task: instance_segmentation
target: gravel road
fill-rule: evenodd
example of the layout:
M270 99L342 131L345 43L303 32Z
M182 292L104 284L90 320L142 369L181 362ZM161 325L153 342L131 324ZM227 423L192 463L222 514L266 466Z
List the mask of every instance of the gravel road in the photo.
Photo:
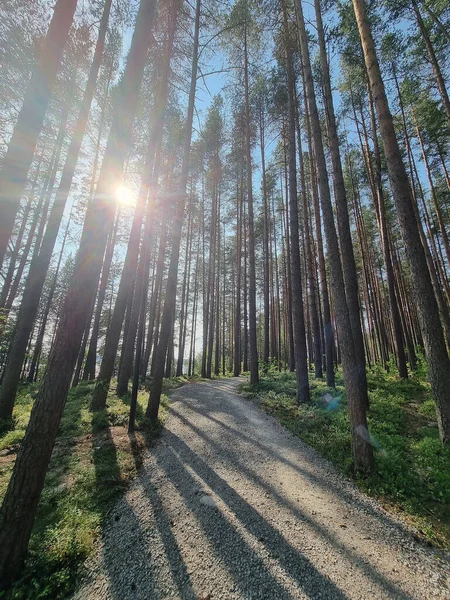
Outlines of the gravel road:
M359 492L313 450L294 437L254 404L236 394L236 387L242 380L228 379L203 383L187 384L172 394L170 415L161 438L147 454L139 477L112 511L102 534L97 553L87 564L87 574L75 596L77 600L146 600L172 598L206 600L227 599L311 599L431 598L450 599L450 562L448 558L416 541L411 534L376 503Z

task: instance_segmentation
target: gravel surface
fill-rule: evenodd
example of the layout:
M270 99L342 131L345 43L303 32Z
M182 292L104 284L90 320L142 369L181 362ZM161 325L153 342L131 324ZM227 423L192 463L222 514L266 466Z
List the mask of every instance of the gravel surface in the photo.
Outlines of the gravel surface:
M448 557L421 544L377 503L359 492L312 449L293 436L251 402L237 395L235 390L241 378L184 385L172 395L170 415L160 441L146 454L140 476L111 512L96 554L87 564L87 574L75 596L77 600L94 599L135 600L173 598L205 600L227 599L258 599L431 598L450 599L450 562Z

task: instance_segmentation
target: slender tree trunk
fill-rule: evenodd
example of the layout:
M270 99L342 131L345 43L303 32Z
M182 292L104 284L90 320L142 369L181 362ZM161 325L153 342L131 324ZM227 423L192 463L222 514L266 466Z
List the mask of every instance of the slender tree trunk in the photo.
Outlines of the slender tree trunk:
M145 265L140 263L146 258L144 251L144 241L142 241L140 254L137 266L136 277L133 294L129 296L130 311L128 327L124 331L121 356L117 379L117 383L116 392L118 396L124 396L128 391L128 383L133 371L133 358L135 354L135 346L141 308L141 303L143 292L145 285ZM142 278L137 276L142 274Z
M192 251L192 201L190 201L188 220L186 239L186 251L184 269L181 301L180 314L180 328L178 342L178 355L176 371L177 378L183 374L184 353L185 335L185 327L187 319L187 315L189 298L189 277L191 265Z
M120 215L120 211L118 211L116 218L114 227L109 238L103 263L102 272L97 297L97 301L91 335L82 378L84 380L91 380L95 379L95 373L97 354L97 349L101 318L112 262L116 241Z
M137 16L136 25L117 101L113 122L94 200L88 210L73 274L39 394L32 410L28 427L17 456L13 473L0 512L0 582L6 586L18 573L25 557L32 528L48 465L56 438L85 324L85 317L95 294L108 233L115 210L112 187L120 177L126 155L130 144L132 124L138 101L140 87L148 50L155 6L154 0L142 0Z
M47 108L57 74L60 69L64 48L67 40L78 0L58 0L55 6L52 19L38 59L31 78L26 90L24 99L13 134L2 162L0 174L0 198L2 205L2 218L0 224L0 268L3 262L9 239L12 233L15 220L26 184L29 170L32 163L38 137L41 131Z
M313 257L309 215L308 196L306 186L305 172L301 136L298 109L296 112L296 122L298 146L298 154L300 169L300 177L305 239L305 257L307 277L309 284L309 302L311 321L311 329L314 345L312 356L314 356L315 378L323 378L322 359L322 353L320 329L319 314L318 307L316 301L317 296L316 283L313 273Z
M11 346L10 355L14 360L5 372L5 377L0 395L0 407L5 401L12 408L17 389L18 375L18 362L22 363L26 350L26 346L38 309L40 298L69 193L83 137L87 124L88 116L102 57L111 4L111 0L106 0L104 7L96 48L80 110L63 169L60 182L41 244L39 244L39 234L35 246L35 250L24 291L20 310L16 326L16 332ZM60 141L54 163L52 181L55 178L62 146L67 114L67 109L63 118L63 125L61 129ZM43 230L45 223L44 213L41 218L41 229ZM52 182L50 189L54 188Z
M149 360L152 347L157 347L157 340L159 333L159 319L162 285L164 270L164 259L167 243L167 238L168 234L166 220L162 224L162 231L160 236L154 288L150 304L148 332L144 360L143 373L147 373ZM153 362L154 354L153 352L151 372L153 372Z
M314 0L319 43L325 111L328 130L328 140L333 173L337 217L342 263L348 309L351 323L356 363L360 378L360 385L362 390L367 389L364 348L360 315L358 284L349 219L348 208L339 147L339 142L332 95L330 74L326 50L320 3L319 0ZM368 401L367 390L365 393Z
M386 216L382 186L381 169L381 157L378 142L372 96L369 88L369 105L371 117L373 144L376 170L375 174L376 188L376 193L374 197L376 211L379 231L381 239L383 255L385 266L391 316L393 327L399 377L405 380L408 376L402 331L401 320L399 306L395 292L395 281L390 250L389 235Z
M287 146L289 175L289 225L291 260L290 266L292 287L291 288L295 365L297 382L297 402L301 404L310 401L306 339L302 286L301 260L299 242L299 226L297 196L297 187L295 125L295 88L290 39L286 4L286 0L282 0L283 22L283 29L285 38L288 106Z
M313 144L309 114L307 110L306 118L308 138L311 187L314 211L315 227L318 255L321 294L323 306L323 314L325 345L327 387L335 387L335 383L334 360L333 356L335 343L334 338L334 329L331 319L330 300L328 288L322 233L322 227L317 184L317 176L315 166L315 158L312 144Z
M385 152L387 165L406 253L412 276L412 280L429 369L429 375L436 404L440 436L443 443L450 444L450 363L439 318L438 309L416 219L411 218L414 212L411 190L395 132L392 116L390 112L369 23L365 11L365 4L363 0L352 0L360 34L367 68L377 111Z
M249 344L248 335L249 333L248 326L248 260L247 239L248 229L246 209L246 205L244 202L243 211L243 238L245 241L243 245L244 246L243 261L243 323L242 350L242 363L244 372L248 372L249 369L248 364L248 351Z
M252 167L251 144L250 117L249 88L248 61L247 36L247 21L244 27L244 98L246 130L246 145L247 183L248 217L249 240L248 238L249 264L249 335L250 357L250 383L254 385L258 384L259 380L256 320L256 277L255 254L254 221L253 193L252 184Z
M216 303L217 298L215 294L216 266L217 225L219 182L217 181L218 165L218 155L214 160L213 171L211 221L208 276L208 296L209 300L208 311L203 318L208 319L208 328L206 370L206 377L211 379L212 369L212 362L214 338L214 330Z
M348 309L337 235L334 222L324 150L318 112L317 108L306 32L301 1L297 1L299 36L305 78L307 107L309 111L314 148L316 155L320 194L330 267L334 304L334 311L338 328L340 349L345 379L352 436L353 453L356 471L369 471L372 467L373 455L368 432L366 416L367 398L367 388L361 387L361 375L355 353L350 316Z
M237 184L236 226L236 281L235 304L234 327L234 377L239 377L241 370L241 301L242 259L242 228L243 210L242 187L242 176L240 184Z
M263 280L264 290L263 294L264 298L264 334L263 357L263 361L266 370L269 362L270 346L270 281L269 258L269 214L266 177L265 154L265 134L264 111L264 105L260 110L259 126L260 134L260 147L261 157L262 179L263 205L264 222L263 237L263 248L264 252L263 259L264 281Z
M423 38L433 70L439 92L447 118L450 122L450 101L441 70L432 44L430 38L416 1L412 0L412 3L418 26Z
M200 247L200 235L199 233L197 243L197 254L195 272L193 301L192 312L190 348L189 357L188 372L188 376L193 376L195 367L195 344L196 328L197 316L198 294L199 267Z
M191 141L197 77L201 0L197 0L196 4L193 57L188 109L184 143L180 182L178 190L178 200L175 212L172 234L173 238L172 251L168 275L161 328L159 342L156 351L155 367L150 395L146 413L151 420L156 421L158 416L164 371L164 364L171 331L175 304L180 246L188 178Z
M215 349L214 375L218 376L220 371L220 263L221 247L220 224L220 192L219 194L218 202L217 231L217 249L216 253L217 257L217 262L216 287L215 292L217 305L215 319L215 335L216 338Z
M135 302L138 306L138 323L136 345L136 351L134 359L133 378L130 405L130 411L128 431L130 433L134 432L138 393L140 380L141 361L145 332L145 327L146 321L145 316L147 301L147 292L145 282L146 278L145 271L146 269L147 255L150 251L150 246L149 241L145 235L142 243L140 260L138 264L137 279L137 284L135 292ZM128 378L126 384L128 388Z

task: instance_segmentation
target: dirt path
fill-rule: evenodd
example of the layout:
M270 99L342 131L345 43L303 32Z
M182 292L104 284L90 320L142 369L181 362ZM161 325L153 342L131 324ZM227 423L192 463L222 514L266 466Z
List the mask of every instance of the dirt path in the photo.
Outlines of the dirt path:
M173 394L170 416L160 440L144 459L144 467L137 481L111 513L97 554L88 564L89 574L76 596L77 600L178 598L183 599L289 599L450 598L450 563L419 543L373 501L365 497L339 476L330 465L254 405L234 393L239 379L185 385Z

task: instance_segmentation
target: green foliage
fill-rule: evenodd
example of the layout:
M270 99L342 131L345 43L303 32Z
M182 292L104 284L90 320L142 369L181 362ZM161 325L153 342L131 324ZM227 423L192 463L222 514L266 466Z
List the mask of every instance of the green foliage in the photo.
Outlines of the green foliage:
M364 490L390 504L394 510L403 512L430 541L446 547L450 547L450 449L442 446L439 440L434 403L432 399L429 384L416 377L403 382L379 368L375 368L367 373L370 401L368 421L375 452L376 471L370 477L356 481ZM338 372L336 390L327 388L324 382L311 379L311 404L297 405L295 398L295 374L269 371L258 386L242 385L242 390L248 397L258 398L263 409L277 418L283 426L317 450L347 475L353 475L350 430L342 374Z
M129 397L120 398L110 391L106 410L90 413L89 408L94 382L83 383L69 393L59 433L46 478L30 543L29 554L22 576L7 594L0 594L1 599L50 599L66 597L73 588L83 562L92 551L103 521L112 504L123 492L130 479L134 477L140 464L140 451L157 435L167 415L168 397L163 395L159 421L156 425L149 426L144 417L148 395L143 390L138 396L137 419L138 430L135 438L128 436L126 431L129 409ZM0 437L0 448L10 448L20 443L25 431L36 390L36 386L23 386L20 390L14 412L14 428ZM0 498L4 494L13 466L14 454L4 457L0 467Z

